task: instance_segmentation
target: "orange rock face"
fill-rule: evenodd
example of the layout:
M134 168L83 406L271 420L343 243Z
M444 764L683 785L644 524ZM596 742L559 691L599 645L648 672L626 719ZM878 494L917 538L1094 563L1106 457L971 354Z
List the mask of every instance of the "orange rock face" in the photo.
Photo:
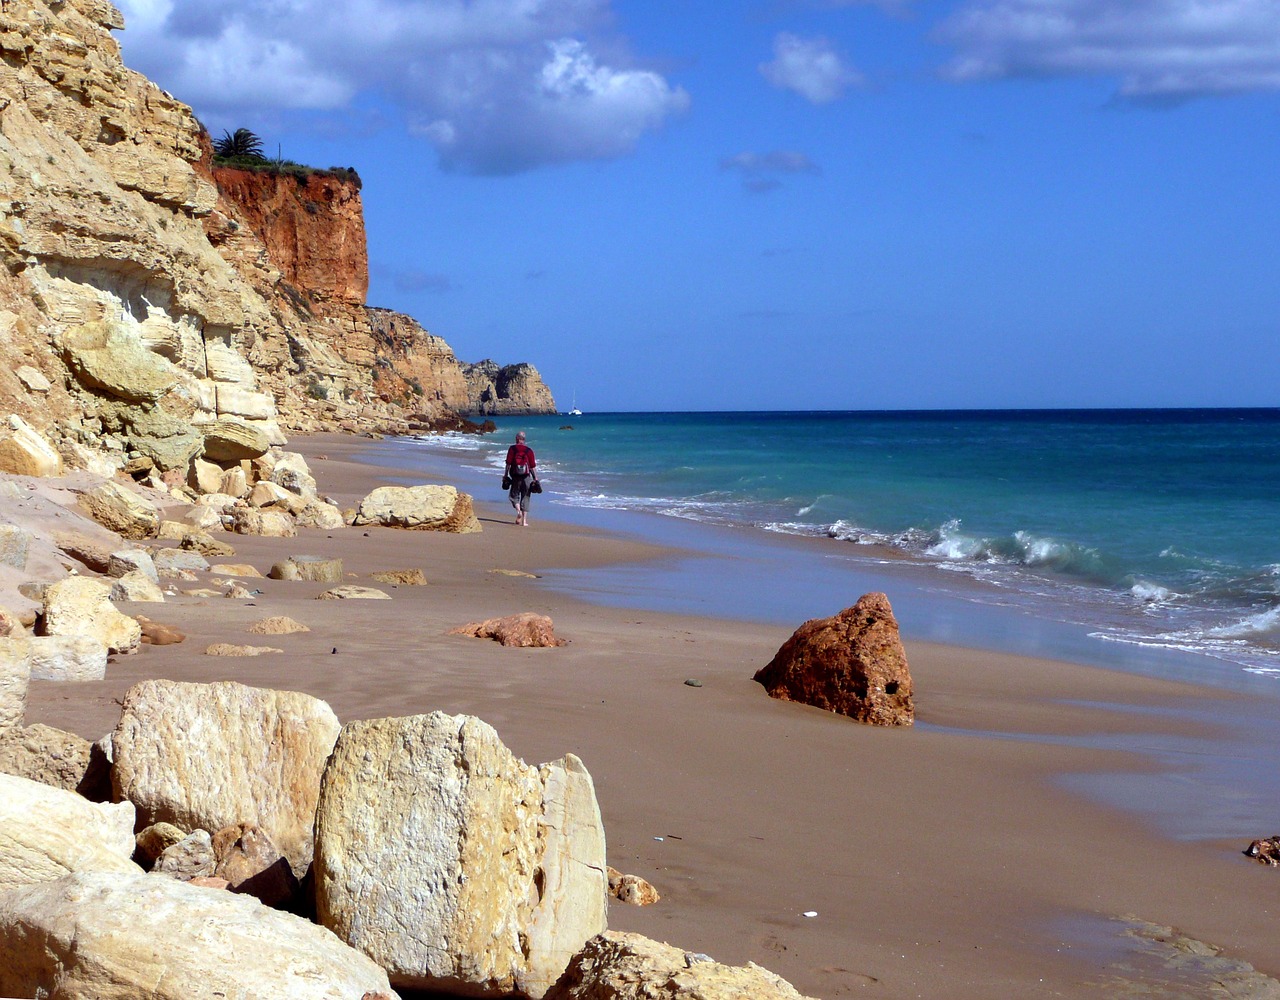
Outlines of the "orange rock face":
M221 196L232 201L266 248L271 261L289 283L312 294L317 300L363 305L368 289L368 264L366 238L359 187L355 181L317 173L302 178L282 173L257 172L221 166L213 168L213 176Z
M504 646L529 647L556 647L566 645L568 641L555 637L552 618L528 612L510 616L471 623L451 629L449 634L458 634L492 639Z
M812 620L804 623L755 676L773 698L803 703L845 715L859 722L890 727L914 724L913 687L897 623L887 598L883 593L864 594L855 605L830 618Z

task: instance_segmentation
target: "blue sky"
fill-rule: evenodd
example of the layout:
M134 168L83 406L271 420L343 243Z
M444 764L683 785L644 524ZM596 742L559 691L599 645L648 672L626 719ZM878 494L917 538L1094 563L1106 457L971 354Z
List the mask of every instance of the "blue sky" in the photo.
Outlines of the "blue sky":
M546 0L122 0L124 59L193 107L212 132L248 126L287 158L322 166L354 166L362 176L371 270L370 304L404 310L449 342L462 360L532 361L566 409L573 397L584 410L1280 405L1280 0L747 0L743 3Z

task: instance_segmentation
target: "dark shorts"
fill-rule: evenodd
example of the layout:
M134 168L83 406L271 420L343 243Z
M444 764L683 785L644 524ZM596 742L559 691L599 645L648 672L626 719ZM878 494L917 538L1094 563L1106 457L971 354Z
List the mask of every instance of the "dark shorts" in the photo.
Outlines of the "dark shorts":
M533 481L533 475L512 476L512 484L508 494L513 507L519 510L528 510L531 496L530 491Z

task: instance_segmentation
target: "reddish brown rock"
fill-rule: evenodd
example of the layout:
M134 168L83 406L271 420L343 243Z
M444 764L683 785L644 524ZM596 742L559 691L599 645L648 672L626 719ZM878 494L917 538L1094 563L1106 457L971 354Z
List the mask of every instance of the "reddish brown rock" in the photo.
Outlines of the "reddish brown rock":
M811 620L803 624L779 650L771 662L756 673L754 679L763 685L771 697L814 706L848 716L858 722L886 726L908 726L914 722L913 687L897 624L886 596L881 593L867 593L853 606L830 618Z
M134 616L142 631L142 640L143 644L160 645L176 644L185 641L186 635L175 627L152 621L144 616Z
M255 824L245 823L222 828L211 836L213 851L217 861L214 877L226 880L230 891L252 895L268 906L281 906L288 903L297 893L299 884L290 866L265 830Z
M1252 841L1249 846L1242 852L1247 856L1252 858L1260 863L1270 866L1280 865L1280 834L1272 837Z
M455 634L492 639L504 646L525 647L555 647L567 645L568 641L555 637L553 622L549 617L529 612L471 623L451 629L448 634Z
M661 900L661 896L653 885L638 876L622 873L610 865L606 869L608 880L609 893L612 898L631 905L642 906L651 905Z

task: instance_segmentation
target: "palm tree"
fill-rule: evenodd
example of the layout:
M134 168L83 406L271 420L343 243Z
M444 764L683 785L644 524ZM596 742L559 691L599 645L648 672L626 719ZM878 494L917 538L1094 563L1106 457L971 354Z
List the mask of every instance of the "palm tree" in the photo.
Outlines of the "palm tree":
M254 160L264 160L262 139L247 128L239 128L232 134L224 131L223 136L214 142L214 152L219 158L228 159L236 158Z

